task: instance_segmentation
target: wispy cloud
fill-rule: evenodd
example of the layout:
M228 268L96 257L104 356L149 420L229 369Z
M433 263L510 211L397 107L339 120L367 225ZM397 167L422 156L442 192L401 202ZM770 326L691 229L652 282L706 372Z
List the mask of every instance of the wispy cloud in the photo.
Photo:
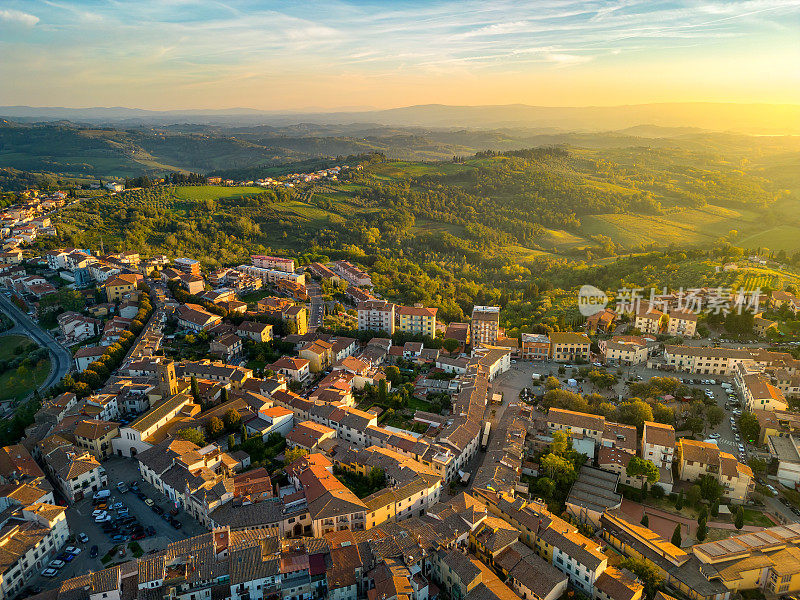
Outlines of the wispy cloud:
M600 68L623 76L644 61L672 63L690 52L700 59L709 56L752 57L753 48L786 46L786 56L797 55L796 31L800 28L800 0L494 0L310 0L300 3L258 0L3 0L0 22L12 24L4 29L0 77L20 83L12 90L0 89L0 100L24 101L20 95L71 87L90 97L93 90L118 95L122 104L131 93L155 96L165 85L176 95L191 88L208 90L242 104L236 93L252 82L302 90L314 85L336 85L337 78L360 82L411 79L424 90L424 82L437 86L456 76L490 80L501 73L523 79L554 76L588 78ZM351 103L374 102L357 96L370 90L353 90ZM269 89L269 95L288 94L286 90Z
M21 25L27 27L33 27L41 20L35 15L18 10L12 9L4 9L0 11L0 21L17 25Z

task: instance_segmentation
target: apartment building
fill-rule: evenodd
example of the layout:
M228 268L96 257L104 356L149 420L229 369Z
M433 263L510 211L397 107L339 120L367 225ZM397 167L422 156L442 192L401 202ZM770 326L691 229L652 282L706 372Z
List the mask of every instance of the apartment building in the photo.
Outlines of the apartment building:
M112 444L112 440L119 435L119 424L115 422L93 419L85 419L78 422L73 433L75 437L75 443L77 447L86 450L99 460L104 460L113 454Z
M136 275L120 274L106 281L103 287L106 293L109 302L116 302L121 300L123 296L136 290L138 281L140 276Z
M673 336L692 337L696 334L698 316L696 313L683 309L669 310L666 333Z
M486 345L495 345L499 336L500 329L499 324L500 307L494 306L474 306L472 312L470 327L470 333L473 346Z
M590 359L591 340L584 334L571 332L553 332L549 334L550 346L550 359L556 362L588 362Z
M253 265L260 268L276 270L287 272L294 272L295 268L295 259L289 258L259 255L252 255L251 260Z
M676 441L675 431L673 426L654 422L646 421L643 428L643 433L641 443L641 454L642 458L649 460L661 469L671 469L674 460Z
M753 472L749 466L738 461L733 455L722 451L714 444L700 441L681 439L677 443L677 456L679 477L684 480L694 481L705 475L712 475L723 486L723 497L730 499L732 503L740 504L745 503L755 486Z
M436 335L436 320L437 308L429 308L423 307L420 303L413 306L397 306L395 311L397 320L397 329L402 332L413 334L417 334L426 335L432 338Z
M557 431L565 431L570 437L577 438L591 438L596 445L600 444L606 424L605 418L600 415L595 415L556 408L549 408L547 416L547 422L550 432Z
M605 363L612 364L629 366L642 364L646 363L649 354L648 345L648 340L640 336L615 336L608 340L600 340L598 344L600 351Z
M191 303L187 303L178 307L176 314L179 326L188 330L197 332L208 329L218 324L222 321L222 317L218 315L208 312L203 306Z
M657 334L661 332L665 314L661 311L656 309L646 304L642 304L640 308L636 313L634 319L634 328L637 329L642 333L653 334Z
M521 358L524 360L538 361L547 360L550 354L550 340L547 336L542 334L522 333L521 338L522 345L521 348Z
M185 274L194 275L201 275L201 266L199 261L191 258L179 257L181 258L175 258L172 262L174 268Z
M745 408L750 412L755 410L784 411L788 409L788 403L782 390L772 384L764 374L748 370L743 364L738 364L733 369L735 385L742 397Z
M49 563L67 542L70 532L66 517L66 508L52 504L36 503L19 510L6 517L0 528L0 598L4 599L17 597L30 580L37 576Z
M69 502L73 503L93 494L107 485L107 476L105 470L96 459L87 450L79 448L58 436L52 436L39 443L39 451L45 464L46 469L61 492Z
M147 440L174 418L179 413L192 404L192 395L184 393L180 393L168 398L134 421L120 429L120 435L112 440L112 447L115 453L119 456L133 457L152 446ZM199 407L196 408L199 413Z
M390 335L394 333L395 329L395 305L384 300L370 300L361 302L357 305L358 327L359 331L368 331L385 332Z

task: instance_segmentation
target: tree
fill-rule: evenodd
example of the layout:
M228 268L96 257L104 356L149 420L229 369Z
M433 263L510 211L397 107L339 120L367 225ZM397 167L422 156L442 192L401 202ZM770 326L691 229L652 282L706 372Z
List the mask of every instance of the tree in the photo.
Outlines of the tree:
M223 418L224 426L228 431L232 431L236 430L241 422L241 415L237 410L233 409L229 409L225 414Z
M541 477L536 481L535 485L537 492L546 500L550 500L552 499L556 489L556 483L551 479L547 477Z
M640 435L645 421L653 421L653 413L651 407L646 403L639 399L635 399L623 403L618 406L618 420L623 423L637 427Z
M285 460L285 464L288 465L300 458L308 455L308 451L303 448L298 446L286 450L284 454Z
M684 503L684 496L683 491L681 491L678 496L676 500L675 508L679 511L683 509Z
M559 380L553 376L549 376L545 381L544 385L546 390L550 391L551 390L559 389L561 385Z
M759 438L760 432L760 425L757 418L751 412L745 412L739 419L739 428L741 433L745 440L752 443L756 443Z
M691 430L693 434L697 435L703 431L705 427L704 420L700 417L692 417L687 419L685 423L685 428Z
M736 513L735 518L734 524L737 530L741 530L744 525L744 512L743 507L739 506Z
M549 453L541 459L540 464L547 476L563 485L571 482L575 472L573 463L565 458Z
M587 401L579 394L565 390L559 389L554 389L547 392L543 399L545 406L565 409L580 412L589 412L589 406Z
M680 548L682 541L681 523L676 525L676 526L672 535L671 543L679 548Z
M208 438L213 440L220 436L223 432L225 428L223 421L217 417L213 416L206 422L205 427L206 434Z
M560 456L564 455L570 447L570 442L565 432L560 430L553 432L553 441L551 442L550 449L551 453Z
M451 338L445 338L442 343L442 347L450 353L454 352L461 344L458 340Z
M700 542L704 541L707 535L708 531L707 525L705 519L701 519L698 524L696 535L697 541Z
M399 368L396 366L392 365L385 368L385 373L386 377L393 386L398 386L401 382L401 376Z
M648 599L652 599L661 583L664 581L658 569L652 562L642 559L634 557L629 557L620 562L619 567L628 569L637 576L645 587L645 595Z
M663 487L658 484L652 485L651 494L655 499L662 499L665 495L665 491Z
M229 451L234 449L235 443L235 436L232 432L228 437L227 443L228 449Z
M694 484L688 490L686 498L689 504L696 507L701 499L702 495L700 485Z
M178 435L181 439L192 442L198 446L202 447L206 445L205 439L202 433L196 429L190 428L185 428L178 431Z
M714 476L707 474L700 478L701 497L712 503L717 502L723 493L723 487Z
M645 513L642 518L640 522L644 527L649 527L649 519L647 514Z
M228 402L229 400L229 390L227 387L223 387L222 390L222 402L223 404Z
M197 379L195 376L192 376L190 382L191 394L196 404L200 404L200 394Z
M711 504L710 515L713 517L718 517L719 513L719 500L715 501Z
M706 407L706 412L705 414L707 423L711 428L715 427L720 424L723 420L725 414L723 409L716 405L710 405Z
M660 473L657 466L651 461L635 456L630 459L630 461L626 469L626 474L631 477L640 476L644 477L647 482L654 483L658 481L660 477Z

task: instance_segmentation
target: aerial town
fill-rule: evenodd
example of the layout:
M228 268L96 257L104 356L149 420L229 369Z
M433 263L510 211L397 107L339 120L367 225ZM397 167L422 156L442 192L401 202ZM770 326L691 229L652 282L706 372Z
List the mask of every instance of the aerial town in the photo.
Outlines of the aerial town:
M505 336L499 306L473 306L470 321L441 323L434 307L397 305L376 295L369 272L345 260L300 265L290 256L252 255L250 263L206 272L195 259L59 247L36 256L29 248L34 235L50 235L48 214L65 202L58 193L3 212L2 307L17 329L67 353L68 360L55 362L55 391L43 398L20 442L0 449L2 598L165 598L438 600L553 599L572 596L606 600L670 599L723 600L757 592L771 598L800 590L800 493L800 415L790 411L791 399L800 397L800 360L762 345L704 344L683 292L664 292L627 313L608 307L587 318L581 330ZM766 306L798 312L800 300L789 291L776 291L759 300ZM755 326L760 337L777 324L759 315Z

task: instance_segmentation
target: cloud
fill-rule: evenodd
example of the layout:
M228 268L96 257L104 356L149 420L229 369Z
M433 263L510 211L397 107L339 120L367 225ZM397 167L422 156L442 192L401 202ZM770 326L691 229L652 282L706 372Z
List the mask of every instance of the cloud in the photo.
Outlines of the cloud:
M0 10L0 21L31 27L35 26L40 20L37 16L17 10L11 9Z

